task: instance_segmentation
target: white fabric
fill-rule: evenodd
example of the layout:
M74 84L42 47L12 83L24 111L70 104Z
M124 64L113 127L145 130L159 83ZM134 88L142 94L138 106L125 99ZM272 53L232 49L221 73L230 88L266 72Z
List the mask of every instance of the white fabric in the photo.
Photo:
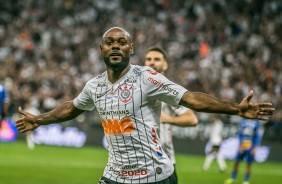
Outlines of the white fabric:
M175 156L175 152L173 144L172 135L172 126L174 125L160 123L160 139L163 149L168 156L174 164L176 163ZM184 108L186 107L181 106L177 108L169 105L166 103L162 103L162 111L168 115L173 116L178 116L188 111L190 109Z
M163 151L159 139L159 133L161 104L160 101L164 101L173 106L178 106L180 99L187 90L184 88L170 81L165 77L149 67L144 67L131 65L129 72L119 80L113 84L108 81L106 72L94 78L87 83L83 90L73 102L76 107L83 110L92 110L96 108L100 116L108 144L109 156L107 165L104 171L103 176L115 181L123 183L146 183L160 181L170 176L174 170L172 162Z

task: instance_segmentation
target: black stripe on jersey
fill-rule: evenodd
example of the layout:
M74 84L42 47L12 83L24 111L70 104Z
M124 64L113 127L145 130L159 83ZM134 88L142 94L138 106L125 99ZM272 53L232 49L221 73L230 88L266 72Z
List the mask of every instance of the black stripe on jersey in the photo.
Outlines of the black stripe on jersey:
M111 146L113 148L112 151L113 149L113 153L114 157L112 158L111 156L110 159L116 160L111 162L114 163L112 162L118 163L116 159L117 157L115 153L117 152L114 150L114 148L115 147ZM104 105L105 103L105 108L103 109L107 109L107 95L108 95L106 92L105 98L105 102ZM111 174L110 173L110 178L109 178L110 180L113 176L114 179L113 180L117 181L117 178L115 177ZM108 136L111 144L112 145L112 139L110 135ZM113 110L112 105L111 103L111 110ZM112 85L112 89L113 91L113 87ZM107 116L106 114L106 118L107 120ZM107 89L105 90L108 90L108 86ZM113 114L112 117L113 119Z
M123 165L122 156L121 155L120 148L118 138L119 135L114 135L116 140L117 145L117 149L118 149L117 153L119 153L120 161ZM111 110L113 110L113 105L112 107L113 103L113 99L109 99L111 100ZM115 155L116 163L118 163L117 160L117 156ZM111 119L114 119L114 115L112 115ZM112 92L114 89L112 85L112 87ZM115 178L115 181L117 181L117 178ZM107 98L107 93L106 95L106 100ZM116 153L114 150L114 154ZM118 102L119 104L119 101ZM124 141L124 138L123 139Z
M106 96L105 101L104 105L105 103L104 108L105 109L107 109L106 105L107 107L106 99L107 101L107 93L105 94ZM109 178L110 180L113 176L111 173L107 172L105 173L111 176ZM108 136L110 141L110 144L109 142L107 143L112 145L112 142L110 136ZM110 85L107 85L105 86L106 90L104 91L108 91L108 86ZM105 77L104 80L104 82L107 82L107 77ZM100 102L102 101L99 101L99 108L101 106ZM99 92L101 92L104 87L101 87L101 91ZM112 159L110 156L109 159ZM107 166L108 168L108 163ZM108 139L107 140L108 142Z
M127 156L129 159L129 154L126 142L123 133L122 136L125 147L127 155ZM124 80L121 84L120 83L117 89L118 93L118 97L120 94L119 95L120 91L118 90L120 85L123 84ZM118 99L118 111L120 108L120 102ZM129 165L131 165L131 161L132 160L128 159L129 162ZM125 110L127 110L126 105L125 103ZM120 113L119 115L119 120L120 118ZM123 165L124 165L123 161L122 164ZM125 179L124 177L124 181L125 183ZM130 136L131 138L131 135ZM137 162L138 164L138 161ZM132 184L132 181L131 182Z
M132 100L133 98L132 103L132 108L134 119L136 119L134 105L134 91L133 89L135 88L132 88ZM138 165L139 165L139 161L138 160L136 149L134 145L134 142L131 135L130 136L132 143L135 153L137 164ZM138 126L138 123L135 123L136 127L136 130L138 133L139 136ZM140 177L142 176L139 176L139 184L140 182L141 177L140 179ZM141 142L142 149L143 151L143 147ZM145 155L144 153L144 158L146 158ZM145 162L146 164L146 159ZM148 177L147 180L148 182ZM132 184L132 179L131 182Z
M151 154L151 158L153 161L153 168L155 168L154 164L155 164L153 157L151 148L149 138L147 134L148 131L146 129L146 125L144 121L142 108L140 105L140 110L143 123L146 134L147 139ZM143 95L142 91L143 92L141 84L143 83L141 81L139 86L140 90L140 98L139 98L141 102L140 104L142 104L142 99L143 101L142 95ZM146 165L147 165L146 156L145 152L143 148L143 145L142 148L144 155ZM148 179L148 175L147 178L147 182L149 182ZM139 139L140 137L139 133L138 131ZM155 181L156 179L156 173L155 175ZM141 80L141 78L138 79ZM142 146L142 143L141 144Z

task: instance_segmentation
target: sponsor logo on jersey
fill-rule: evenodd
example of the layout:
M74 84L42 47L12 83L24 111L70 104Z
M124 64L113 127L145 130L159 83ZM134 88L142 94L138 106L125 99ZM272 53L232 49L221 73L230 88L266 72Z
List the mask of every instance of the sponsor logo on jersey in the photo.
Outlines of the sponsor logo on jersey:
M110 115L128 115L129 114L129 110L118 110L114 111L116 110L106 111L99 109L102 111L99 111L99 114L103 116Z
M107 83L103 82L105 83L98 83L97 87L106 87L107 85Z
M112 119L103 119L102 117L102 125L104 129L104 133L108 135L117 135L126 134L130 134L135 131L136 128L130 117L125 117L120 120L116 118Z
M137 168L137 164L133 164L135 165L126 165L121 167L122 170L132 170Z
M147 69L146 71L151 74L153 75L157 75L158 73L157 72L153 70Z
M130 78L128 78L123 82L131 84L138 82L136 81L138 80L132 77Z
M133 176L146 176L148 173L146 169L129 170L122 170L116 169L112 167L110 167L109 171L116 175L124 177Z
M120 92L119 93L119 100L124 103L126 103L132 100L132 92L133 86L125 84L123 84L123 85L119 87Z
M171 88L167 85L166 85L163 83L150 77L148 79L149 83L150 82L156 86L157 87L162 89L163 90L169 91L171 93L176 96L180 93L174 89Z
M136 68L134 68L133 71L133 73L137 75L138 76L139 76L143 73L142 72L140 69Z
M163 173L162 172L162 169L159 167L156 168L156 173L159 174Z
M155 128L150 129L152 130L152 136L153 142L156 144L155 147L156 145L155 150L156 154L158 157L162 157L163 156L163 152L162 148L157 139L157 132Z
M105 95L110 91L112 90L110 89L106 91L96 95L96 98L99 98Z

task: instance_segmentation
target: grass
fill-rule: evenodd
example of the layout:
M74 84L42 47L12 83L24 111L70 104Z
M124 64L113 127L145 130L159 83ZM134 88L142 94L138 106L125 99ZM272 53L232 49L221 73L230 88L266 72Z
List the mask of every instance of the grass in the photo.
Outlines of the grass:
M90 184L97 183L102 173L107 161L107 152L103 148L97 147L70 148L64 147L47 146L37 145L33 151L29 150L24 142L19 141L14 143L1 143L0 148L0 184L84 184ZM229 177L233 161L227 161L228 167L227 171L224 173L220 173L215 161L207 172L201 172L201 166L205 157L199 156L177 154L177 172L180 184L222 184L225 179ZM265 162L261 164L257 163L253 165L253 170L251 178L251 183L258 184L276 184L282 182L282 163ZM242 164L240 168L240 172L238 176L238 183L242 183L244 164Z

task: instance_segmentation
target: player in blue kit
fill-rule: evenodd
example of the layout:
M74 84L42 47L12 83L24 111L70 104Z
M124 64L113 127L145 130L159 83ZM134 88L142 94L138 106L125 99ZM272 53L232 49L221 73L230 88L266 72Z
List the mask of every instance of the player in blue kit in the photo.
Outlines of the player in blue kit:
M239 145L239 150L236 158L235 161L231 175L231 178L225 181L225 184L234 184L237 177L239 165L242 160L245 159L246 163L246 169L243 184L249 184L249 182L251 171L251 166L254 160L254 156L256 148L260 143L260 133L259 135L260 122L257 120L242 119L240 122L238 131Z
M7 115L8 107L8 94L6 89L0 82L0 132L1 134L1 129L2 121ZM1 138L1 135L0 136Z
M1 127L1 123L3 119L7 116L8 106L8 96L6 88L0 83L0 129Z

